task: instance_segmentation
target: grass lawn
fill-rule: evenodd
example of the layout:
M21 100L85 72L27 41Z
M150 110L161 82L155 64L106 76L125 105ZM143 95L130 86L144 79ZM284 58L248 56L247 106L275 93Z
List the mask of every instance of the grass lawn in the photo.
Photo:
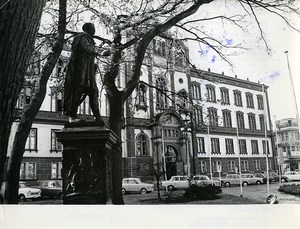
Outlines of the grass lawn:
M177 205L233 205L254 204L265 204L265 202L260 201L237 196L233 195L225 194L220 194L218 195L220 198L212 200L189 200L182 198L172 198L172 200L166 200L165 197L162 197L163 200L159 200L157 195L151 194L141 195L143 194L128 194L123 196L125 204L126 205L168 205L166 204Z

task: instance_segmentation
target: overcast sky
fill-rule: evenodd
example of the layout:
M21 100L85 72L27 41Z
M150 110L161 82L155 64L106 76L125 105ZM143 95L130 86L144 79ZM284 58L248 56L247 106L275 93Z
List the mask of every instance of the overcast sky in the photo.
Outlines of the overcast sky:
M300 95L300 44L299 46L300 37L299 33L288 28L282 20L277 16L265 12L263 13L258 13L262 28L264 29L268 44L271 49L271 53L266 49L264 43L258 39L260 35L253 18L248 18L246 23L248 32L244 32L232 25L221 26L220 21L207 23L205 26L209 32L215 36L226 40L227 44L236 45L240 43L248 50L238 52L237 56L228 56L234 67L233 72L229 65L224 61L211 49L207 48L199 52L199 49L195 48L190 49L192 62L199 68L206 70L210 68L212 72L222 73L223 71L225 75L233 76L236 74L238 78L245 79L249 78L249 80L255 82L259 81L269 86L268 92L272 119L276 116L276 120L285 118L296 117L296 112L293 97L285 51L288 51L288 55L299 109ZM221 12L228 11L228 15L232 15L235 12L239 12L240 8L236 8L232 5L225 7L223 0L210 4L203 9L209 15L216 15L216 12ZM294 22L300 29L300 18L294 18ZM300 1L297 2L300 8Z

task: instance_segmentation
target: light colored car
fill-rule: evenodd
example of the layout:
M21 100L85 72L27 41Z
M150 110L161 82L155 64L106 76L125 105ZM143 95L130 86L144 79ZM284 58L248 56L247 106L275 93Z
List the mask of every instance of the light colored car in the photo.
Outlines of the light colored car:
M206 186L206 185L221 186L221 181L219 180L211 180L208 176L204 175L197 175L193 176L193 177L191 181L191 185Z
M300 180L300 173L299 173L295 171L287 171L289 172L285 172L284 176L288 178L289 182L290 181Z
M221 179L222 184L226 187L228 187L232 185L240 185L240 181L244 187L250 184L262 184L263 182L263 178L260 178L256 177L252 174L242 174L241 177L237 174L228 174L225 178Z
M19 200L19 201L23 201L27 199L33 199L40 198L41 196L41 190L36 188L27 187L25 182L19 182L18 196ZM6 182L3 182L1 187L0 196L0 203L3 203L4 197L5 196Z
M246 185L251 184L255 184L259 185L263 183L263 178L261 177L257 177L252 174L241 174L242 179L247 179L247 183L249 183Z
M122 194L124 194L128 192L140 192L141 194L145 194L148 192L152 192L154 189L154 184L144 183L138 178L124 178L122 181Z
M26 183L24 182L20 182L19 185L19 191L18 196L20 201L23 201L27 199L33 199L40 198L41 196L41 190L37 188L33 188L26 186Z
M177 175L179 176L173 176L169 179L171 180L163 181L162 182L162 187L167 187L168 190L171 191L175 189L186 189L190 187L190 183L187 176L183 176Z

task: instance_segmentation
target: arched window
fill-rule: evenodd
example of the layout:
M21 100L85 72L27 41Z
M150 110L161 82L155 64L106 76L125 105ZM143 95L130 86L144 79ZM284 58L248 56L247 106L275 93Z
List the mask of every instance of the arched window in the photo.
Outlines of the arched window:
M161 77L156 80L156 87L159 89L156 89L156 108L162 109L166 109L168 107L168 103L166 93L167 86L166 85L166 80L163 78Z
M143 133L139 134L136 138L136 155L139 156L148 156L149 154L149 141L147 135Z

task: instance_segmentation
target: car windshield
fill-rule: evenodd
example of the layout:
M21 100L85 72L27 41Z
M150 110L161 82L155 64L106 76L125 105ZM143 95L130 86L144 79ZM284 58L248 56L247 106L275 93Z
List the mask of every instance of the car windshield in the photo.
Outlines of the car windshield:
M28 187L24 184L26 183L19 183L19 188L25 188Z

